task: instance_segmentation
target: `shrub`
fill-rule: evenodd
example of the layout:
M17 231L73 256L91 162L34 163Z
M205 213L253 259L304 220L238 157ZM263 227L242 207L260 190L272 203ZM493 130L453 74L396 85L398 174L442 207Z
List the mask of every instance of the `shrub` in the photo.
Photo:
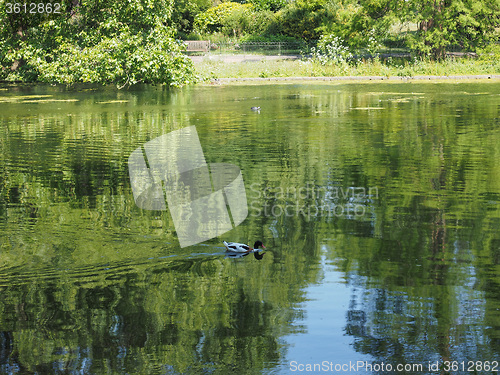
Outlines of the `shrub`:
M301 0L296 0L298 1L291 2L277 13L278 22L282 32L287 35L308 41L318 39L321 34L322 27L326 18L325 1L323 0L313 0L309 1Z
M272 35L278 33L279 31L277 28L277 18L275 14L271 11L255 11L251 10L253 11L247 13L247 20L248 27L245 31L245 33L256 35Z
M341 38L331 34L327 35L323 35L318 42L317 47L312 49L312 58L316 61L322 65L334 64L341 65L347 64L348 60L352 58L352 54L349 49Z
M180 86L195 81L194 69L191 61L181 53L181 46L167 35L163 29L155 28L147 36L133 35L128 32L124 32L113 38L103 38L97 45L81 48L65 41L55 50L47 52L29 46L25 46L16 51L22 56L12 56L26 61L26 67L7 78L12 79L18 78L30 81L38 80L42 82L71 84L79 82L84 83L115 83L120 86L142 83L165 84L171 86Z
M256 10L261 11L270 11L275 12L287 5L287 0L250 0L249 2L253 4Z
M239 39L240 42L282 42L299 44L305 46L306 44L304 40L285 35L246 35Z
M481 60L490 62L494 62L498 63L500 60L500 44L498 43L490 43L490 44L483 48L477 51L479 55Z
M221 31L224 27L227 31L228 27L241 27L236 23L241 22L245 23L246 12L247 12L252 8L252 4L241 4L233 2L226 2L211 8L206 11L197 15L194 22L194 27L197 32L202 33Z

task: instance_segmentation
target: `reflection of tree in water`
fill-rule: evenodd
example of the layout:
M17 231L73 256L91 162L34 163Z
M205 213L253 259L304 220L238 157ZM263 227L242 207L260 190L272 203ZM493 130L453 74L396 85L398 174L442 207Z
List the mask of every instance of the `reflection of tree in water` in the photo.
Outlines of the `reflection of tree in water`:
M285 352L278 339L287 333L300 310L292 305L304 298L300 288L318 281L318 238L333 238L340 258L358 267L349 279L356 287L347 316L346 332L354 338L354 348L379 360L422 362L438 358L475 359L498 358L500 297L498 223L498 164L492 155L498 155L497 104L468 95L441 100L440 95L419 84L425 96L375 114L348 110L356 106L370 107L372 102L386 103L387 93L366 93L357 86L336 91L300 89L312 95L293 106L283 100L268 100L269 109L252 121L235 111L234 97L262 97L279 99L279 95L290 95L290 88L230 88L209 93L203 88L188 93L156 91L122 94L134 105L83 111L81 106L65 106L64 112L35 111L28 117L6 116L10 136L2 134L4 166L0 200L1 252L12 271L12 280L5 281L5 268L1 271L0 326L0 373L16 367L20 372L91 371L172 372L216 368L227 372L272 363ZM232 260L181 259L156 266L138 264L144 255L159 257L176 253L175 247L159 246L154 241L176 242L170 215L138 212L131 195L125 159L137 146L166 132L190 125L196 120L205 153L215 162L228 160L227 150L238 150L229 158L245 172L245 182L255 182L257 191L301 188L310 183L320 187L379 186L380 199L366 201L367 215L360 217L252 217L235 239L272 238L271 248L281 248L257 263L253 258L229 265ZM311 207L338 202L311 196L257 197L246 186L250 201L262 205ZM24 264L50 268L52 275L45 274L25 280ZM114 267L123 259L136 259L128 266L108 271L94 269L99 260ZM103 94L79 98L93 104ZM235 119L248 137L235 130ZM315 111L329 111L321 121ZM67 276L67 271L81 270L79 275ZM253 150L264 143L261 156ZM462 113L461 117L447 116L456 110ZM273 121L281 116L287 125Z
M356 302L356 291L353 292L350 307L347 313L346 333L355 337L354 348L361 353L371 355L375 363L423 363L433 357L433 348L428 346L425 338L432 332L427 333L422 329L432 323L425 318L420 318L413 315L417 311L405 312L410 304L407 297L399 293L392 293L383 289L373 288L361 292L360 301Z
M450 243L446 236L446 225L444 209L433 209L430 227L428 265L429 277L421 273L421 267L414 268L408 267L403 268L407 274L396 282L388 285L384 278L388 280L392 277L391 273L383 273L381 277L376 270L372 276L351 275L350 283L354 285L350 305L346 315L346 333L354 337L354 348L358 351L372 356L375 363L385 362L394 364L419 363L426 365L430 361L483 361L487 358L495 358L498 354L494 337L488 338L487 304L486 293L477 289L477 276L473 266L456 260L450 261L450 252L460 253L468 251L467 242L457 241ZM385 266L394 267L404 267L390 262ZM385 262L381 261L380 264L371 266L374 271ZM394 248L399 248L399 242Z
M447 245L446 242L446 218L442 193L446 188L446 170L444 164L443 145L440 140L438 151L440 163L437 176L431 180L432 187L431 191L436 192L436 199L438 206L434 211L431 223L431 231L430 257L434 262L434 266L432 271L435 275L431 281L436 287L436 289L443 289L442 297L435 300L434 315L437 321L437 334L438 352L443 361L453 361L450 351L450 334L451 328L450 307L453 303L453 295L450 295L445 288L448 284L448 266L445 262Z
M354 347L360 352L372 355L375 362L410 363L425 363L429 361L470 360L485 361L485 358L499 358L498 323L499 290L492 266L499 263L494 239L496 222L482 200L475 198L475 192L495 191L487 182L483 147L464 146L449 133L450 128L426 119L419 127L427 135L432 137L432 142L417 151L410 147L414 154L402 156L402 149L396 152L397 157L390 161L397 172L418 170L416 176L406 175L404 179L397 173L391 176L394 190L382 189L381 209L377 215L380 240L376 240L368 253L360 252L354 256L345 253L346 264L355 260L358 266L349 279L354 287L350 307L346 315L346 333L354 337ZM395 205L389 204L391 195L399 195L402 191L407 197ZM400 141L419 142L413 137L401 137ZM492 193L492 201L498 201L498 196Z
M248 271L259 273L259 265L224 259L222 255L216 258L181 259L154 266L140 267L130 264L106 273L93 271L89 267L82 275L87 281L82 285L67 283L56 278L48 282L21 284L3 290L11 297L0 303L3 331L0 337L0 373L8 372L12 369L23 369L27 372L62 373L69 371L81 371L93 373L113 372L152 373L156 371L189 372L216 369L222 373L243 372L249 368L260 369L277 364L284 354L285 348L279 338L293 330L290 324L296 317L288 299L295 294L300 301L300 287L275 281L276 291L266 288L266 295L258 273L253 279L248 276ZM244 273L241 277L233 272L236 270Z

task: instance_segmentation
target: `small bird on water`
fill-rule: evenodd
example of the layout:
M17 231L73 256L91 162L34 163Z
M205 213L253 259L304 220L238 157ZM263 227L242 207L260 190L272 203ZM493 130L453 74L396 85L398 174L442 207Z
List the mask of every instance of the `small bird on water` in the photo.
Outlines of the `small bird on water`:
M255 258L259 260L263 259L264 253L260 253L259 247L266 248L261 241L256 241L253 248L252 248L245 244L230 242L222 241L228 252L242 254L243 257L253 252Z

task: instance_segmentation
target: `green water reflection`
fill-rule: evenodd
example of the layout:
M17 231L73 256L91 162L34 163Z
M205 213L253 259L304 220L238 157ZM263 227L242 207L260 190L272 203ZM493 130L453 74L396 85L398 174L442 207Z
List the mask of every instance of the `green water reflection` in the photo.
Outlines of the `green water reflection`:
M294 364L357 361L426 364L430 361L494 361L500 357L500 143L499 82L482 83L425 83L193 87L171 92L149 87L126 91L3 86L0 91L0 373L290 373ZM195 125L208 163L235 163L242 171L248 199L249 216L241 225L221 237L181 250L169 212L145 211L136 207L129 181L127 161L131 152L146 142L168 132ZM252 243L260 238L270 250L262 260L224 258L222 240ZM249 109L260 105L260 113Z

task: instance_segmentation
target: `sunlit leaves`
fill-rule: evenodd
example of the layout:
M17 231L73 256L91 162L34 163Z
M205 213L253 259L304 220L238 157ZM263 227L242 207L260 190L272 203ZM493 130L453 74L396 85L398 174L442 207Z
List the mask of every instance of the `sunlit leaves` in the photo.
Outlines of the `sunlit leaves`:
M201 32L211 32L218 31L232 18L236 15L242 13L247 12L253 7L249 4L241 4L233 2L226 2L211 8L196 16L194 24L196 29Z
M120 86L138 83L153 83L179 86L194 81L192 63L182 55L180 46L171 38L174 31L168 26L173 7L171 0L129 0L124 2L113 0L82 0L77 6L67 5L60 17L38 17L20 26L12 22L10 32L4 32L0 37L1 65L0 78L11 80L36 81L71 84L76 82L93 83L115 83ZM0 18L8 22L10 17L0 12Z
M395 15L402 20L418 23L418 31L408 35L408 44L413 50L422 55L431 55L442 59L447 48L460 48L473 51L499 38L497 29L500 24L500 3L496 0L467 1L457 0L436 2L427 0L423 1L408 2L410 6Z
M179 45L159 30L154 29L147 37L123 33L114 38L103 38L101 42L94 46L79 50L68 44L57 51L53 63L42 63L39 68L40 74L39 80L47 82L73 83L77 82L92 83L116 83L120 86L138 83L162 83L173 86L181 86L194 80L191 61L181 54Z

